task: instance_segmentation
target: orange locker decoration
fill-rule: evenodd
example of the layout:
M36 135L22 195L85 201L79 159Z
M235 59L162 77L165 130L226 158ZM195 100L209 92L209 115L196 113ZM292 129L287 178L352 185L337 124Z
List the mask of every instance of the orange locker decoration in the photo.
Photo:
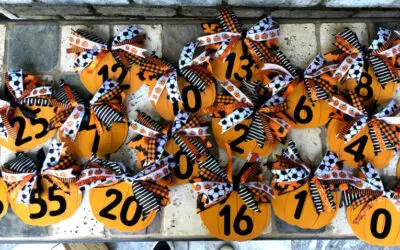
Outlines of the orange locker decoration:
M337 80L332 75L337 67L337 63L333 61L329 61L320 54L318 54L314 60L310 64L304 72L304 80L301 81L287 97L287 103L288 107L286 113L292 120L292 128L312 128L325 125L329 121L331 114L331 109L328 103L333 95L337 93Z
M271 214L270 201L274 194L272 189L267 185L262 182L263 176L263 171L261 167L260 159L256 153L250 153L247 161L237 176L232 176L232 158L229 146L227 146L228 152L228 165L225 169L220 166L218 161L210 155L207 158L205 166L200 172L200 178L194 179L192 186L194 191L198 192L198 197L197 210L201 217L203 223L210 233L216 238L227 241L244 241L253 239L259 236L265 229L269 222Z
M106 227L126 232L136 232L142 230L152 223L162 206L166 206L169 202L169 192L168 188L156 184L157 181L170 175L172 170L176 165L172 156L161 159L159 162L151 164L137 173L133 175L129 173L128 169L121 163L98 158L93 156L84 166L77 182L82 192L90 188L89 197L90 203L93 215L99 222L103 223Z
M355 235L361 240L373 245L388 246L400 245L400 240L399 236L400 228L400 219L399 215L400 203L400 187L398 183L394 190L389 190L384 187L382 180L378 172L371 163L366 163L360 167L361 172L359 178L356 178L356 181L350 185L348 189L343 192L344 199L343 199L346 210L347 219Z
M139 113L136 120L131 122L131 129L139 135L135 137L127 144L131 147L137 150L137 160L140 167L144 168L150 164L157 163L161 158L173 155L178 165L174 170L170 177L162 179L158 183L163 185L172 186L186 183L194 177L198 176L199 166L205 159L208 153L207 150L209 143L206 138L208 135L207 128L207 124L196 116L191 116L191 114L180 110L177 115L174 122L163 126L144 113Z
M395 94L399 80L398 71L400 67L397 62L400 45L400 38L398 34L389 30L380 28L375 39L367 50L363 49L355 33L349 29L346 29L342 32L336 35L336 39L335 46L339 49L331 53L326 54L325 57L338 62L337 68L332 77L338 79L342 91L346 90L355 91L355 93L363 98L363 102L367 104L376 103L380 104L388 102Z
M143 63L145 57L144 53L146 50L142 48L146 37L142 29L135 26L129 26L114 38L110 46L100 38L84 30L79 29L73 32L69 38L70 46L66 52L75 54L74 71L79 73L82 83L92 94L96 93L106 80L110 79L121 83L121 84L130 86L129 91L132 92L137 90L142 84L144 80L139 74L140 68L139 64Z
M0 145L5 147L10 150L15 152L19 152L32 149L44 143L54 135L55 131L48 131L49 125L48 120L52 118L55 114L54 109L51 104L53 89L50 85L45 85L40 78L30 75L24 74L22 70L10 71L5 74L4 79L6 100L0 100Z
M208 57L207 52L198 47L198 42L191 42L183 48L179 61L179 71L175 66L164 59L158 57L154 54L146 58L146 62L141 67L144 77L151 79L157 79L156 83L148 80L150 87L148 95L153 108L159 113L161 117L172 122L180 109L186 112L191 112L192 114L201 113L207 107L213 104L216 94L215 80L209 68Z
M226 7L220 9L220 14L218 17L218 24L202 24L203 30L207 35L198 38L199 46L204 46L206 50L211 57L211 66L214 77L219 81L224 82L228 80L234 84L239 84L244 80L250 81L259 80L258 72L264 63L271 60L272 54L271 50L278 48L279 25L270 17L266 17L247 30L242 29L237 16L228 8Z
M75 155L88 158L94 153L99 156L103 156L118 150L125 141L128 131L128 124L126 116L126 111L123 105L123 101L125 97L123 91L126 87L119 84L118 82L107 80L87 104L68 84L61 82L61 88L56 92L54 104L57 108L57 114L54 118L50 120L50 129L59 128L59 133L61 140L67 143L69 151Z
M290 141L287 148L283 150L281 156L277 156L278 160L269 164L274 175L270 186L275 190L276 196L272 202L272 206L276 215L281 219L289 224L308 229L318 229L323 227L330 223L334 218L339 208L340 196L338 191L340 184L344 183L351 179L351 173L341 170L340 162L335 154L328 150L318 168L314 171L312 167L301 159L293 141Z
M234 155L238 156L245 159L250 152L254 152L263 157L269 154L279 142L285 141L290 126L288 122L282 118L282 114L287 108L286 97L278 95L269 96L269 90L265 87L261 86L260 82L243 82L241 87L237 87L232 83L227 81L220 84L228 92L218 95L214 106L207 109L213 117L212 122L213 134L218 145L222 148L228 142Z
M75 182L76 178L73 172L78 168L70 154L66 152L66 148L63 143L53 139L46 155L42 148L36 155L36 161L29 156L23 153L18 153L16 158L4 164L2 168L2 177L7 185L10 205L14 213L26 224L38 226L45 226L57 223L72 216L76 210L80 205L82 197Z
M335 152L345 165L357 168L365 162L370 162L378 169L383 168L388 164L393 157L398 146L398 141L396 133L396 129L400 122L400 118L395 116L398 112L399 106L393 99L377 113L374 107L368 108L362 104L361 98L357 96L354 92L349 92L350 96L350 102L343 98L334 97L329 104L341 114L336 115L337 119L332 119L327 128L327 140L331 151Z

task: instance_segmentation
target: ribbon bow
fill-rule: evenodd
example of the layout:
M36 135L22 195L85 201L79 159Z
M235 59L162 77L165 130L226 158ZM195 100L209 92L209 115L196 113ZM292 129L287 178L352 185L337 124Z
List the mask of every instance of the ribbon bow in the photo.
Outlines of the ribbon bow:
M172 155L170 155L149 165L144 169L133 175L127 173L125 166L119 162L110 161L93 156L84 166L77 182L77 184L82 192L90 188L94 188L101 186L113 185L124 181L132 184L133 193L138 203L142 210L143 220L145 220L152 211L159 211L161 207L169 203L169 192L168 188L157 184L155 182L171 174L171 169L176 167L176 163Z
M262 180L263 172L261 166L261 160L256 153L250 153L245 164L241 170L238 176L232 177L232 156L229 146L227 146L228 156L228 165L226 171L222 168L217 160L212 155L208 155L205 166L200 172L200 178L193 180L192 189L199 193L197 210L200 212L224 200L233 192L237 192L239 196L249 208L256 212L262 212L258 207L258 203L268 203L271 196L274 199L274 190L267 185L261 182Z
M114 123L121 123L125 121L124 115L125 111L120 97L124 95L123 92L125 86L121 86L117 81L106 80L90 101L89 104L85 104L83 98L78 95L68 84L61 82L61 88L55 95L54 106L58 107L57 114L55 117L50 120L50 129L56 128L60 127L63 137L69 137L72 141L75 140L77 134L84 121L88 123L89 121L89 116L92 114L95 119L95 123L98 135L102 135L103 131L103 124L109 131Z
M310 186L310 192L315 207L318 214L327 211L333 211L337 207L332 193L335 187L336 186L353 181L352 174L339 168L339 164L337 156L332 151L327 151L322 161L316 170L312 172L311 167L302 160L297 150L293 141L290 141L287 149L282 150L282 155L278 156L278 161L269 164L274 177L272 181L274 183L273 188L277 191L279 195L298 189L309 180Z
M371 66L378 80L383 88L389 82L399 82L399 78L395 64L396 62L396 55L400 53L400 45L399 40L400 38L398 34L387 29L379 28L377 35L366 52L363 51L356 34L349 29L346 28L344 31L336 35L336 41L335 45L343 55L339 57L343 59L332 76L338 79L355 79L357 83L359 83L362 75L362 69Z
M140 135L131 140L128 144L129 146L142 152L146 155L146 161L144 165L147 165L160 159L165 153L165 148L169 139L173 139L184 154L193 162L202 163L207 152L207 147L204 136L208 136L207 131L208 127L203 124L196 116L189 119L190 113L179 110L173 123L163 127L162 125L152 119L144 113L139 113L136 120L131 123L131 129Z
M102 57L108 52L112 53L116 61L120 64L127 70L131 67L132 64L138 64L142 62L144 58L143 54L146 50L142 48L145 37L143 30L134 26L130 26L122 31L119 35L114 38L110 45L109 45L100 38L97 37L84 30L79 29L73 32L69 38L70 45L71 47L67 49L67 53L73 53L78 55L74 63L74 69L77 73L89 66L89 68L94 69L98 64Z
M33 190L36 184L36 189L38 189L40 194L42 186L41 185L41 178L44 178L61 190L65 193L69 195L69 188L68 184L75 181L75 176L72 172L73 170L74 160L70 154L65 153L65 144L53 139L45 158L43 150L39 151L37 157L40 163L38 165L35 160L23 153L18 153L16 158L4 164L2 168L2 178L6 183L8 188L9 196L12 199L17 198L17 203L24 203L27 207L34 194Z
M207 46L219 44L213 57L216 58L221 57L223 60L228 55L235 45L240 39L243 39L244 43L248 48L250 53L253 57L259 66L269 55L268 49L272 46L264 42L274 40L277 45L279 26L271 17L266 17L246 31L242 31L238 18L229 8L225 7L220 10L220 14L218 17L218 26L213 28L211 32L205 30L206 32L211 34L197 38L201 46Z
M7 140L9 135L16 139L16 135L14 129L11 127L10 122L16 108L18 107L26 118L34 118L37 114L32 110L28 108L31 106L50 106L50 98L53 92L52 86L44 86L36 79L26 75L20 70L15 71L10 71L6 73L4 78L5 82L7 99L11 101L0 100L0 138ZM28 77L29 81L24 84L24 79Z
M288 132L290 125L284 120L276 115L278 113L287 109L286 97L278 95L267 97L269 84L262 88L258 81L252 82L243 81L242 88L237 87L228 80L220 85L227 91L229 95L223 94L217 96L214 106L206 109L209 113L210 111L214 117L224 117L218 122L222 129L222 133L224 133L246 119L251 118L253 119L249 127L249 131L246 135L246 141L255 140L260 147L263 147L266 141L272 143L276 141L284 141Z
M367 163L360 167L360 169L364 177L364 179L354 177L355 181L349 185L348 189L343 191L344 198L343 201L344 205L347 207L351 205L354 209L361 205L365 205L363 208L354 220L353 223L358 224L361 220L367 213L375 204L378 200L378 198L385 198L389 199L398 210L400 210L400 193L398 189L399 184L395 190L389 190L385 189L383 185L382 180L378 172L375 168L371 163Z
M359 96L358 96L352 91L349 92L352 103L352 105L334 96L329 104L336 109L351 117L351 119L347 124L340 132L337 136L339 138L344 138L346 143L356 136L367 124L372 141L375 155L378 155L383 149L390 150L395 150L398 145L398 139L396 135L396 128L400 123L400 117L396 117L398 110L398 105L394 99L393 99L378 113L371 115L371 112L364 107Z

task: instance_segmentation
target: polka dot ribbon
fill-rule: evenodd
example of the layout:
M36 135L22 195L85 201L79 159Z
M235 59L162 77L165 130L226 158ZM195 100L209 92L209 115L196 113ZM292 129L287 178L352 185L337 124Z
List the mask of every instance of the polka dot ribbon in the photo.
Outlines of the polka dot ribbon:
M9 135L16 139L16 133L10 124L10 120L13 115L15 108L19 107L21 111L25 116L30 117L34 115L29 108L25 108L31 106L49 106L50 104L49 100L53 92L52 86L44 86L37 80L32 79L28 83L24 85L24 75L22 70L16 70L7 72L4 78L6 87L12 99L11 101L0 100L0 138L7 140Z
M125 67L128 70L132 64L138 64L143 61L146 50L142 48L145 37L143 30L134 26L129 26L116 36L112 41L110 46L101 39L84 30L80 30L72 31L69 41L71 47L67 49L67 53L73 53L77 55L74 64L74 70L79 72L88 67L94 69L106 52L111 52L118 63Z
M270 17L265 17L245 32L242 32L238 19L234 13L229 9L225 7L220 9L220 14L218 18L219 28L217 32L204 36L198 37L199 46L204 46L217 45L216 51L213 56L213 58L221 58L224 60L239 40L243 39L244 43L248 48L250 52L258 65L264 60L264 54L267 49L262 43L271 40L277 40L279 36L279 25Z
M399 110L399 105L395 99L390 100L388 104L386 104L380 112L372 115L366 109L361 102L361 100L355 93L350 92L351 101L353 105L348 104L347 102L336 97L333 97L331 102L328 104L337 110L352 118L340 132L336 137L343 138L346 143L359 134L362 129L367 125L372 141L375 155L379 154L383 149L390 150L396 150L398 145L397 128L400 124L400 117L397 116Z
M110 161L104 159L93 157L83 166L83 169L78 179L77 184L80 188L81 192L91 188L102 187L120 183L121 182L127 182L132 184L133 193L140 207L142 208L143 220L147 218L151 211L159 211L161 206L166 205L169 201L169 191L166 187L156 184L157 181L170 175L173 168L177 167L177 165L172 154L153 163L134 175L128 174L125 167L122 163Z
M197 208L198 212L203 211L212 206L226 199L233 192L237 192L239 196L251 210L258 212L262 212L258 207L258 203L268 203L270 198L274 198L274 190L262 182L262 176L261 161L256 153L250 153L244 166L239 174L235 179L232 175L232 156L229 147L227 147L228 153L228 162L227 170L220 166L217 160L211 156L208 160L207 168L204 168L200 173L200 178L193 179L192 189L198 193L198 204Z
M17 158L6 163L2 168L2 177L8 186L9 196L12 199L17 198L17 203L21 203L28 206L32 197L34 194L33 189L41 190L41 178L44 178L68 195L69 189L68 183L75 181L76 176L72 173L74 164L72 156L65 152L64 144L56 140L52 140L49 149L39 169L34 160L25 154L18 155Z

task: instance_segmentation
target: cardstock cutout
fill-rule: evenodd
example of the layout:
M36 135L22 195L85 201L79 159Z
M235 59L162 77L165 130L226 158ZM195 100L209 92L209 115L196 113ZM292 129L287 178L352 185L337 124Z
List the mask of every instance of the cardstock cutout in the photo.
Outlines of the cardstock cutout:
M237 87L232 83L228 81L220 85L227 91L217 96L215 104L207 110L213 118L213 134L219 146L229 143L234 155L243 158L251 151L258 153L261 157L265 156L271 152L276 144L285 140L290 126L281 113L287 109L286 98L278 93L271 96L267 85L263 86L260 82L243 82L242 87Z
M30 75L24 74L21 69L16 71L10 71L6 73L4 79L5 86L4 90L6 93L7 100L0 100L0 145L5 147L10 150L15 152L19 152L32 149L44 143L54 135L55 131L48 131L49 124L48 120L55 116L54 108L50 103L52 91L52 87L43 83L40 78Z
M125 107L123 105L123 101L125 97L123 92L124 88L118 82L112 81L106 81L99 90L88 103L74 90L69 85L62 82L61 87L55 95L56 100L54 104L57 108L57 114L54 118L50 120L50 129L59 128L59 135L62 141L67 143L70 152L75 155L88 158L94 153L99 156L107 155L116 151L120 148L125 141L128 131L128 126Z
M338 165L338 159L336 155L329 151L325 155L319 167L314 172L310 166L302 161L293 141L290 141L287 149L284 149L276 162L268 163L274 175L271 184L275 191L275 199L272 200L272 206L276 215L282 220L289 224L308 229L318 229L323 227L330 223L334 218L339 208L340 200L340 195L337 189L344 182L351 179L351 173L342 170Z
M216 159L210 154L207 159L208 164L200 171L200 178L194 180L193 187L194 191L198 192L198 202L197 209L204 225L211 235L219 239L229 241L244 241L253 239L259 236L268 225L271 213L270 202L270 198L273 197L273 190L268 186L261 182L263 174L260 164L260 159L257 154L251 153L247 161L240 172L238 176L232 176L232 156L229 147L227 145L229 162L226 170L221 167Z
M78 168L71 155L65 152L65 148L63 143L53 140L46 156L42 150L36 155L38 163L33 159L22 153L18 153L16 158L6 163L2 169L2 177L7 185L8 189L9 202L14 213L26 224L38 226L45 226L57 223L71 217L80 205L82 197L75 183L75 176L72 172Z
M143 53L147 50L142 48L146 37L142 29L132 26L130 26L125 29L113 39L110 46L100 38L84 30L79 29L72 32L69 38L70 46L66 52L75 54L74 71L79 72L82 83L92 94L96 93L106 80L110 79L121 83L121 84L130 86L129 91L132 92L137 90L141 85L142 81L137 74L139 71L139 64L143 63L145 57Z
M342 90L354 91L358 95L364 97L363 102L367 104L375 103L382 104L387 102L394 96L399 80L398 72L399 68L397 61L400 45L400 37L397 32L393 32L383 28L379 28L377 35L368 49L363 49L355 33L347 28L342 32L337 34L335 45L338 49L331 53L326 54L325 57L336 61L338 66L333 77L339 80L339 85Z
M361 172L357 181L350 184L348 189L343 192L344 199L343 199L346 210L346 214L348 222L356 236L361 240L373 245L390 246L399 245L399 215L399 205L400 203L399 184L392 190L385 189L383 185L382 180L374 166L368 163L360 167Z
M220 8L220 14L218 17L218 24L203 24L202 27L206 35L198 38L200 46L204 46L209 53L212 59L211 64L213 73L215 78L222 82L228 80L235 84L239 84L244 80L250 81L261 80L256 78L258 69L264 62L269 60L271 55L269 50L277 48L278 44L278 39L279 25L270 17L265 17L256 24L247 30L243 30L236 15L227 7Z
M153 54L151 57L147 57L146 63L142 67L143 74L151 79L156 77L157 81L151 85L148 93L149 99L153 107L164 119L172 121L175 117L180 109L186 112L197 113L202 114L204 109L212 105L215 99L216 93L215 81L209 66L209 57L206 51L203 51L198 42L190 42L183 49L179 61L179 69L164 59L160 58Z
M8 192L7 187L3 180L1 178L0 181L0 218L1 218L7 213L8 209L9 202L8 199Z
M398 105L395 100L391 100L388 104L384 105L380 111L375 113L375 109L368 108L361 103L361 99L352 92L350 92L350 102L344 99L334 98L330 105L338 111L338 119L334 119L329 123L327 128L328 144L331 150L336 153L345 164L353 167L357 167L363 164L363 162L371 162L378 169L385 167L391 160L398 145L398 140L396 136L396 131L397 127L400 122L399 118L395 116L398 112Z
M139 172L133 175L128 172L123 164L119 162L108 161L100 158L93 157L86 163L77 183L82 191L90 189L89 196L90 203L93 215L99 222L103 223L106 227L126 232L137 232L149 226L155 218L157 213L161 208L169 203L169 189L156 184L156 181L171 174L172 169L176 167L173 157L170 156L162 159L158 162L150 165Z
M206 138L208 126L198 118L182 111L179 111L174 122L164 126L154 120L149 116L142 112L139 113L136 120L131 122L131 129L139 135L131 139L128 144L132 148L137 150L137 159L140 167L145 168L150 164L152 164L169 155L173 155L178 165L173 171L170 177L158 181L157 183L166 186L173 186L186 183L193 178L198 177L198 173L208 154L207 149L210 145Z

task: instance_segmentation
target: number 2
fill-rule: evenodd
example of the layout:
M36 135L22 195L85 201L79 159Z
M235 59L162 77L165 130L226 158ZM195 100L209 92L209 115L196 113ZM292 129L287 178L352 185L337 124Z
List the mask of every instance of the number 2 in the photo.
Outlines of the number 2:
M247 206L246 205L242 205L239 210L239 211L234 220L234 222L233 227L235 232L240 235L246 235L250 234L253 230L254 226L254 224L250 216L244 214L247 208ZM227 236L231 234L230 228L231 222L231 212L230 205L227 205L220 211L219 216L224 216L224 234ZM244 221L246 225L245 229L242 229L240 226L241 221Z
M236 139L229 143L232 151L234 151L241 154L244 153L244 149L243 149L237 146L241 143L244 142L247 136L249 128L245 125L243 124L239 124L234 127L235 131L237 131L244 130L243 134Z

